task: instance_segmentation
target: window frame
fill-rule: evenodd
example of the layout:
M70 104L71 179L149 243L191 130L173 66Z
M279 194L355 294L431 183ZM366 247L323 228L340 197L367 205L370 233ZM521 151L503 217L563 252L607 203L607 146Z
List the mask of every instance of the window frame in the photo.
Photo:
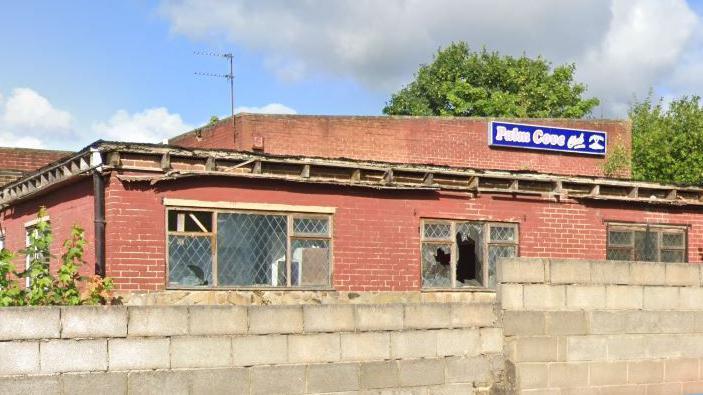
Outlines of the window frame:
M606 244L605 257L607 260L620 261L624 260L607 259L609 250L620 250L631 249L629 261L635 261L635 232L640 231L655 230L657 237L657 243L656 260L650 262L665 263L689 263L688 234L688 225L662 224L647 224L633 223L607 222L606 231ZM679 247L663 246L663 235L667 233L683 234L683 246ZM632 236L629 245L623 244L615 244L611 243L610 236L611 231L630 232ZM666 262L661 260L661 254L663 250L666 251L681 251L683 255L683 261L679 262Z
M30 221L24 223L25 237L25 248L30 247L30 237L31 233L36 232L37 224L42 221L46 222L50 224L51 220L49 216L45 216L40 218L36 218ZM25 263L25 271L29 270L30 264L30 258L27 254L24 259ZM25 288L29 288L31 284L31 280L30 276L26 276L25 281ZM50 261L48 264L50 265Z
M489 264L489 250L491 246L510 246L515 248L516 257L520 256L520 246L519 223L508 221L504 222L468 219L426 218L421 218L419 230L420 236L420 283L422 291L471 290L494 290L488 286ZM482 266L481 271L483 280L481 286L457 286L456 273L457 269L458 247L455 239L457 224L466 223L480 224L482 228L483 239L482 258ZM426 287L423 283L422 271L423 265L423 245L428 244L442 245L451 244L450 256L450 287ZM425 224L437 223L450 224L450 232L449 237L445 239L429 238L425 237ZM492 241L490 237L490 231L493 226L498 227L512 227L514 230L514 241Z
M244 208L227 208L227 206L235 207L239 204L214 204L208 207L207 202L199 202L195 206L185 205L165 205L165 257L166 261L165 284L165 289L184 290L257 290L333 290L332 284L334 264L334 212L316 212L304 210L296 210L302 206L268 205L262 204L263 209L256 209L254 204L241 204ZM218 245L217 241L218 227L218 217L220 213L229 214L245 214L287 216L286 263L286 286L238 285L220 285L218 275ZM179 285L170 283L170 262L169 239L171 235L192 236L205 236L210 237L212 249L211 253L212 265L212 284L200 286L194 285ZM292 255L292 240L327 240L329 248L327 284L318 286L297 286L291 285ZM170 211L207 212L212 215L212 228L210 232L181 232L169 230L169 215ZM328 234L303 234L294 231L294 223L295 218L322 218L328 220ZM275 209L271 210L267 206Z

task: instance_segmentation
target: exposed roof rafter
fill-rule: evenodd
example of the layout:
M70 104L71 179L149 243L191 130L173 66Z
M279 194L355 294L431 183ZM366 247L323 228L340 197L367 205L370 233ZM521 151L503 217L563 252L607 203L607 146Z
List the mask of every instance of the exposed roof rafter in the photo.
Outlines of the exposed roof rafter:
M580 199L675 205L703 206L703 188L591 177L577 177L519 172L467 169L426 165L412 165L351 160L269 155L231 151L190 149L160 145L98 142L91 148L102 155L101 171L118 171L120 179L126 182L149 182L153 184L195 176L221 176L251 179L264 179L316 184L340 185L389 190L446 190L479 193L537 196L553 200ZM32 174L5 186L0 191L0 205L6 206L31 196L74 177L92 171L95 167L90 164L90 152L87 148L66 160L46 167Z

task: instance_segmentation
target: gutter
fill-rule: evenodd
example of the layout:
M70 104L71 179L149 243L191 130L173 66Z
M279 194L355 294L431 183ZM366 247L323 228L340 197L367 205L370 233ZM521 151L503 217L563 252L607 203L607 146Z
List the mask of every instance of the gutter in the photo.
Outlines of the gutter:
M95 274L101 277L105 277L106 272L105 249L105 179L102 173L103 165L102 156L98 149L91 149L90 164L93 169L92 174L93 179L94 211L94 226L95 248Z

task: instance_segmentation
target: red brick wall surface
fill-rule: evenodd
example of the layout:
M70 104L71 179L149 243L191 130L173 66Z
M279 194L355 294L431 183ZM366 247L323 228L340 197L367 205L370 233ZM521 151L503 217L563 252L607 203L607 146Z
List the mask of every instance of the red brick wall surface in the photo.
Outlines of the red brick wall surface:
M87 242L84 259L87 263L79 270L82 275L94 275L95 258L94 241L94 221L92 180L88 178L36 198L22 202L0 212L0 225L6 232L5 247L14 252L19 251L25 247L26 237L24 224L35 219L40 206L45 206L48 211L53 234L51 268L54 272L59 264L60 257L63 253L62 245L71 235L71 229L74 224L80 225L84 229ZM24 256L17 256L15 263L18 270L24 269Z
M335 207L333 244L334 262L333 286L339 290L415 290L420 288L420 248L419 227L421 218L437 218L518 222L520 235L520 256L531 257L605 259L607 221L617 221L659 224L689 224L688 261L695 263L703 262L703 217L689 209L640 206L602 202L584 205L577 203L557 203L538 199L518 198L485 194L475 198L456 193L380 191L352 188L209 177L176 181L150 186L146 183L122 183L112 176L107 194L107 274L115 278L119 288L125 290L150 290L163 289L166 281L165 210L161 200L166 197L197 200L326 206Z
M0 170L10 169L11 170L30 171L35 170L61 158L71 154L71 152L63 151L44 150L20 148L8 148L0 147Z
M264 152L272 154L280 154L383 161L403 163L431 164L486 169L515 170L527 170L557 174L601 176L603 157L540 151L498 148L489 148L488 143L488 119L479 118L317 116L241 114L236 117L235 134L231 120L224 120L215 125L171 139L169 143L188 147L232 149L250 151L257 147L254 140L263 138ZM607 131L609 140L607 149L611 150L615 144L620 144L629 149L631 143L629 121L589 120L559 120L525 119L514 121L535 124ZM624 171L620 176L629 178L629 171Z

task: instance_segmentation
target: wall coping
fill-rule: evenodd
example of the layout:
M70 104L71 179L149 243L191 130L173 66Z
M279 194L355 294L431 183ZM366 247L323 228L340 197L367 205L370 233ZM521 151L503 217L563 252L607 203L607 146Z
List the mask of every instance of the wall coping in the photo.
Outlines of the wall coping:
M637 285L658 286L701 287L703 283L701 267L697 264L626 261L554 259L546 258L509 258L501 260L497 267L497 279L500 284L514 283L519 284L554 284L613 285Z

